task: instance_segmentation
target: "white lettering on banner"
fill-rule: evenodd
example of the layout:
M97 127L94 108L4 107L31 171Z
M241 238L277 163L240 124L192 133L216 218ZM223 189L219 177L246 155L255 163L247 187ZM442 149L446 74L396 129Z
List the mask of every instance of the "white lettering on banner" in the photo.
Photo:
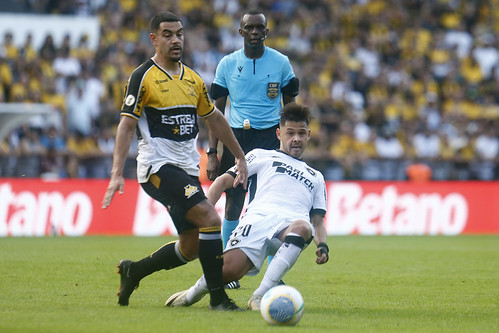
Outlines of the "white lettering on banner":
M166 209L162 204L155 200L145 193L141 186L139 188L133 228L133 234L139 236L158 236L165 233L173 235L177 235L177 232L172 220Z
M67 198L64 207L62 230L64 235L71 236L84 236L90 225L93 215L92 204L86 193L81 192L72 192Z
M62 220L62 215L65 213L60 209L55 209L55 207L63 207L64 203L64 198L61 193L55 192L50 193L40 193L39 197L40 207L38 218L36 225L35 235L41 236L53 233L60 234L60 228L62 227L59 222Z
M425 193L417 195L413 193L398 194L396 186L392 185L384 187L381 194L373 193L364 194L361 185L352 183L338 183L329 187L328 200L327 227L329 235L345 235L355 233L363 235L421 235L425 234L434 235L440 234L445 235L456 235L461 233L465 228L468 218L468 204L465 198L459 193L451 193L445 196L438 193Z
M78 191L72 192L66 198L59 192L39 192L37 197L35 193L28 191L23 191L17 194L12 191L12 186L8 183L0 185L0 236L43 236L53 233L61 234L69 236L81 236L85 235L91 223L93 215L93 208L92 203L88 195L83 192Z

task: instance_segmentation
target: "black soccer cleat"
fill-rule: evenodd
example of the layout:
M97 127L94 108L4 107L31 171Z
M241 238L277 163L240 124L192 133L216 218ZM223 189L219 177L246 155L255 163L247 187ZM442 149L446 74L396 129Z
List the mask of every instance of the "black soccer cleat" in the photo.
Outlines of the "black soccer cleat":
M241 288L240 282L237 279L236 281L232 281L227 283L227 284L224 285L224 289L229 289L234 290L232 289L237 289Z
M227 297L221 302L217 305L211 305L210 303L210 309L216 311L245 311L245 309L243 309L236 305L234 301Z
M118 271L117 273L120 274L120 287L117 296L119 297L118 304L122 306L129 306L129 297L133 292L139 285L139 280L132 278L130 271L131 265L134 261L124 259L117 265Z

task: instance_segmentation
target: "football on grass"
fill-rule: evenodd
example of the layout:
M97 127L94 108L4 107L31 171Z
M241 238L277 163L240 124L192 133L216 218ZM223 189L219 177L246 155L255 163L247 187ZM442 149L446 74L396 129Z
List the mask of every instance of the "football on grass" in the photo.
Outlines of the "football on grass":
M301 293L296 289L288 285L279 285L268 290L262 298L260 308L261 313L263 317L269 324L276 325L296 325L300 320L303 314L304 308L304 302Z

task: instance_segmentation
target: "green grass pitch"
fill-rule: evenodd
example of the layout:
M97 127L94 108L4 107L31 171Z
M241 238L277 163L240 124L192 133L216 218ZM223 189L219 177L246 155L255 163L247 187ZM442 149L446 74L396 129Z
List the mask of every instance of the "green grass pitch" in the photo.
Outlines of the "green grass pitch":
M332 254L330 262L321 266L315 264L313 246L306 250L284 280L301 291L305 301L305 314L296 327L276 327L267 325L258 312L221 313L208 310L208 297L189 308L165 308L163 304L168 296L191 285L201 274L200 263L196 261L171 271L162 271L145 278L130 299L130 307L118 307L116 293L120 282L115 266L122 257L138 260L174 238L160 237L0 238L0 332L243 332L499 332L499 236L414 237L360 236L339 237L329 237L328 241ZM242 278L242 289L227 291L240 306L244 306L261 279L263 272L255 277Z

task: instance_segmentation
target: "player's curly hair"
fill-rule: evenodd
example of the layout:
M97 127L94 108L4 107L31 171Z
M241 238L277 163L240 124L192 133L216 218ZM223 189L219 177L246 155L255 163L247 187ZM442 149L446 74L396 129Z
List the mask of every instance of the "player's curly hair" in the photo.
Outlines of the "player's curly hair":
M306 124L308 126L312 118L312 115L309 108L305 105L294 103L287 103L283 108L280 113L280 126L284 126L286 121L300 122L304 121Z
M159 28L161 23L164 22L182 22L180 18L180 17L173 13L168 11L162 11L157 13L151 18L150 23L150 30L152 33L156 32Z

